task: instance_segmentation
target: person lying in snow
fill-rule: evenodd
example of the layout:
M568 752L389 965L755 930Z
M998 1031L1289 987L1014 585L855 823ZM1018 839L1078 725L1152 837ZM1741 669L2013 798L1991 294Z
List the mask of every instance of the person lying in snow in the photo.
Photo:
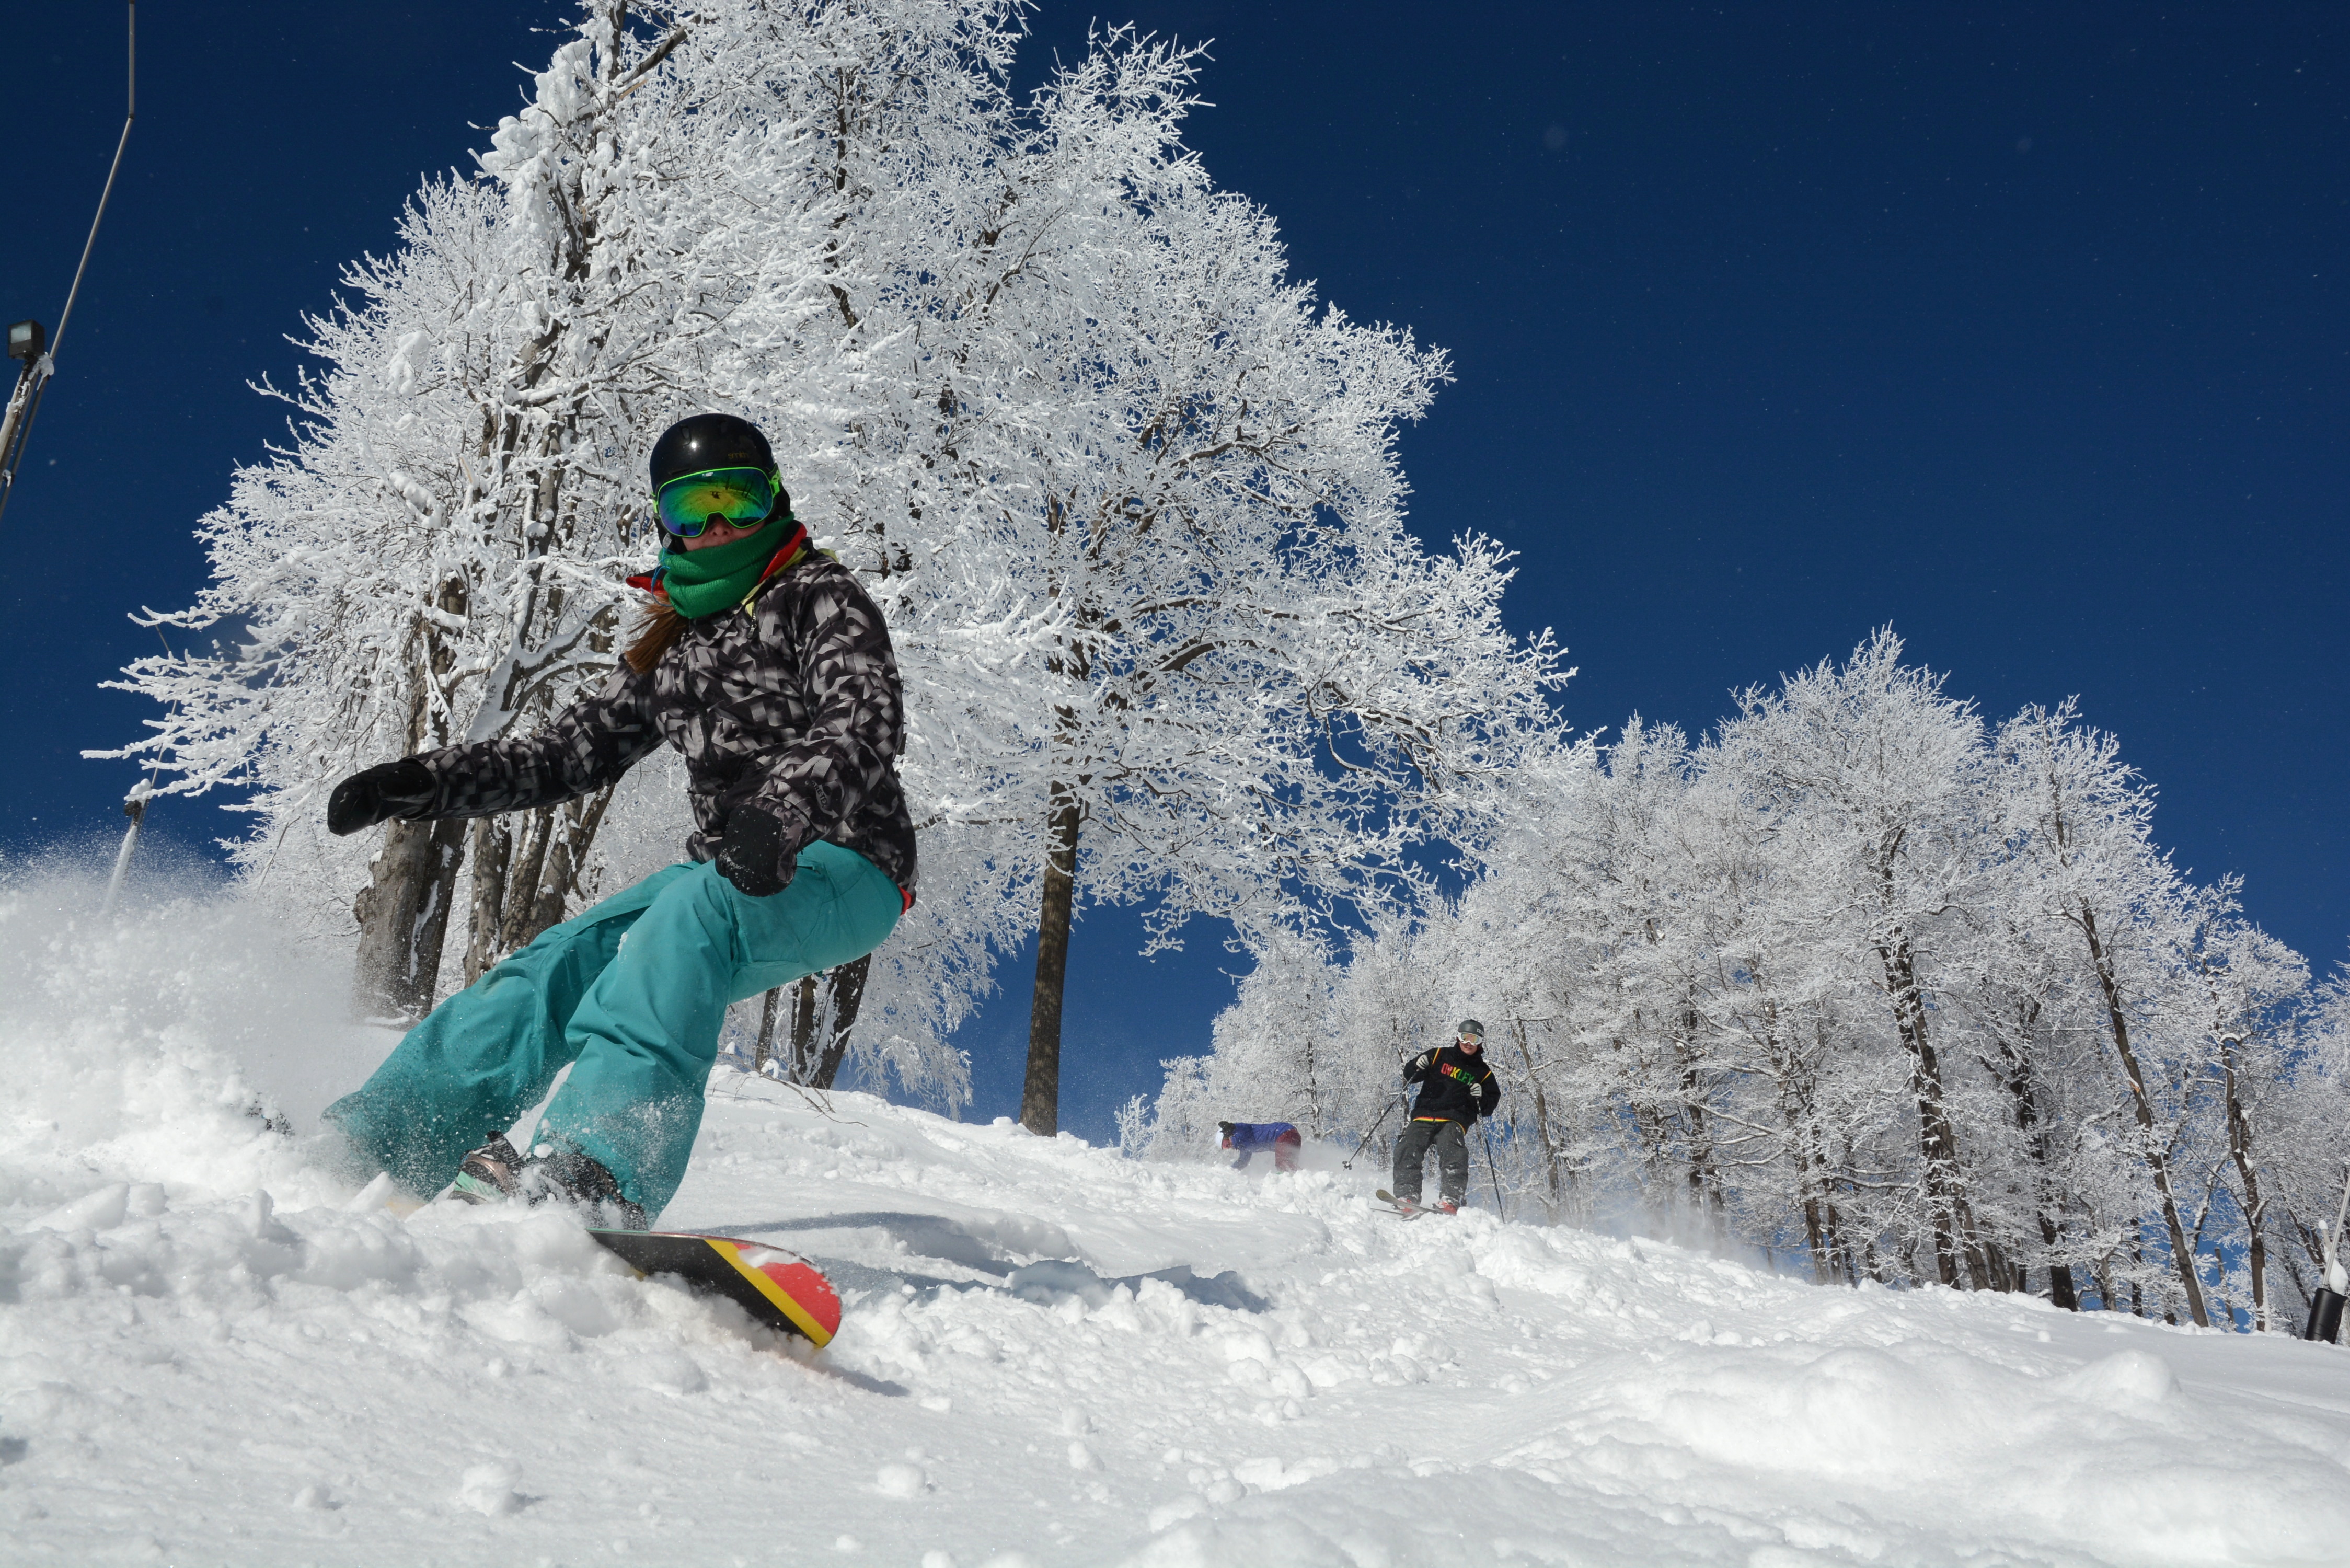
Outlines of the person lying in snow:
M896 767L906 739L900 681L884 618L847 568L810 546L763 433L732 415L702 414L674 424L652 448L650 473L665 548L657 571L630 584L650 593L650 613L609 680L532 734L452 746L366 770L338 784L328 805L328 829L344 836L396 817L416 822L515 812L583 796L611 784L665 741L684 753L694 826L689 857L546 932L419 1022L364 1085L327 1108L350 1175L383 1170L419 1198L448 1187L467 1200L565 1199L639 1229L671 1199L688 1163L727 1004L872 952L914 901L916 842ZM572 1071L519 1154L503 1135L568 1064Z
M1416 1056L1404 1066L1405 1083L1423 1085L1408 1127L1396 1146L1391 1189L1398 1207L1410 1213L1419 1210L1426 1156L1432 1143L1438 1155L1440 1176L1439 1213L1455 1213L1465 1197L1468 1180L1467 1127L1481 1116L1492 1116L1502 1095L1494 1075L1482 1058L1482 1024L1472 1018L1461 1023L1454 1044Z
M1246 1168L1258 1150L1271 1149L1275 1171L1295 1171L1303 1138L1292 1123L1248 1124L1220 1120L1222 1148L1242 1151L1232 1168Z

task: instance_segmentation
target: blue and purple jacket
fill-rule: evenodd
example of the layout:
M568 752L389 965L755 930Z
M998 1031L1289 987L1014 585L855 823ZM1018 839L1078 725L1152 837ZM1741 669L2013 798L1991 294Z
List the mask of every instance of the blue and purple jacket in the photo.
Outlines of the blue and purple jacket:
M1302 1143L1302 1137L1292 1123L1251 1124L1233 1122L1221 1147L1240 1152L1240 1158L1235 1161L1234 1168L1243 1168L1248 1165L1254 1153L1264 1149L1278 1152L1284 1145L1295 1148Z

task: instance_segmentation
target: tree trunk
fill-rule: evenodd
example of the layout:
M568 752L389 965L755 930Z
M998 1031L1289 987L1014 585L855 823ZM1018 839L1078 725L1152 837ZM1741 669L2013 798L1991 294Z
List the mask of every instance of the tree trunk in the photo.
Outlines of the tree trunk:
M1565 1200L1561 1184L1560 1154L1552 1135L1544 1087L1531 1054L1523 1020L1511 1021L1533 1096L1537 1135L1543 1151L1549 1196L1546 1207L1550 1224L1558 1225Z
M559 806L542 806L528 814L507 880L507 891L499 929L499 956L517 950L531 939L526 933L535 915L552 841L561 835Z
M2224 1090L2231 1158L2236 1165L2244 1193L2243 1206L2248 1235L2247 1264L2251 1283L2254 1332L2265 1332L2269 1329L2265 1288L2266 1253L2264 1241L2265 1202L2260 1189L2257 1165L2252 1155L2251 1129L2240 1098L2233 1046L2241 1042L2223 1033L2219 1038L2221 1051Z
M1840 1271L1836 1251L1835 1222L1825 1156L1819 1147L1810 1096L1792 1080L1793 1065L1782 1065L1782 1111L1789 1128L1791 1151L1795 1167L1807 1247L1811 1256L1814 1283L1825 1285L1835 1282Z
M871 957L869 953L832 970L827 981L831 1002L830 1025L810 1084L814 1087L829 1091L846 1054L853 1027L857 1022L869 975Z
M793 1004L787 1077L794 1083L809 1083L813 1079L816 1054L815 1037L818 1007L818 976L812 973L802 978L793 989Z
M360 928L355 961L353 1008L358 1016L417 1019L429 1011L435 998L455 880L463 859L465 826L461 820L419 823L396 820L389 824L370 869L370 884L359 893L352 909ZM425 624L408 674L407 751L411 755L445 743L448 738L428 699L432 689L448 679L456 666L456 649L430 624ZM467 613L469 592L462 576L444 579L434 597L441 612L461 618Z
M1945 1286L1960 1286L1959 1264L1964 1263L1973 1289L1988 1288L1987 1270L1975 1237L1970 1206L1967 1203L1957 1136L1948 1113L1938 1058L1931 1045L1913 957L1906 934L1898 934L1890 946L1878 947L1899 1032L1912 1059L1912 1087L1920 1121L1919 1130L1938 1278Z
M494 815L473 818L468 826L471 874L470 936L463 960L464 983L470 987L502 954L501 937L515 836L506 818Z
M2052 1303L2064 1310L2076 1312L2080 1311L2079 1296L2068 1264L2052 1263L2049 1270Z
M1056 1134L1061 1034L1067 951L1074 896L1074 872L1081 815L1079 806L1067 786L1054 784L1048 818L1050 843L1042 880L1037 970L1033 996L1031 1031L1020 1118L1023 1126L1041 1137Z
M2151 1101L2131 1044L2126 1016L2119 1001L2117 982L2098 935L2094 912L2084 903L2079 909L2079 922L2105 998L2113 1044L2129 1087L2137 1121L2147 1144L2143 1154L2153 1176L2176 1264L2193 1321L2199 1327L2210 1326L2193 1259L2172 1189L2167 1155L2157 1144Z
M353 906L360 929L355 968L353 1006L356 1015L414 1021L429 1010L434 998L450 905L463 854L464 823L446 819L437 823L391 822L374 862L372 879Z
M754 1073L764 1075L766 1064L770 1059L783 988L777 986L764 994L761 1020L754 1047Z
M1689 1139L1686 1181L1689 1199L1718 1241L1726 1231L1721 1179L1707 1122L1704 1085L1693 1054L1694 1038L1700 1021L1694 1005L1686 1008L1680 1021L1682 1032L1676 1047L1681 1065L1681 1098Z
M575 889L579 874L612 798L612 786L585 800L567 803L557 824L558 831L551 830L551 841L530 917L512 945L516 948L525 945L565 919L567 895Z
M2049 1265L2050 1297L2053 1304L2063 1310L2076 1312L2081 1309L2069 1266L2061 1262L2051 1262ZM2040 1220L2044 1240L2053 1248L2058 1238L2057 1229L2044 1212Z
M2011 1095L2017 1130L2022 1135L2033 1163L2033 1209L2044 1247L2054 1252L2061 1235L2048 1201L2053 1184L2047 1175L2050 1159L2048 1130L2039 1110L2030 1057L2022 1050L2002 1046L2008 1065L1995 1070ZM2068 1266L2051 1258L2049 1264L2051 1303L2064 1311L2078 1311L2078 1303ZM2039 1015L2039 1004L2035 1002L2023 1010L2018 1023L2027 1038ZM2029 1272L2020 1267L2016 1272L2020 1282ZM2028 1287L2020 1282L2016 1288L2021 1293Z
M1981 1273L1988 1288L2000 1293L2012 1293L2021 1289L2020 1277L2022 1272L2009 1263L2004 1250L1994 1241L1984 1237L1979 1243Z
M1308 1031L1304 1042L1305 1091L1308 1120L1307 1135L1318 1139L1323 1130L1321 1121L1317 1083L1315 1078L1313 1034Z
M426 909L422 911L417 946L421 954L429 955L429 968L421 968L417 1009L418 1017L430 1011L437 996L437 981L464 854L465 825L463 821L445 821L435 825L435 853L440 864Z

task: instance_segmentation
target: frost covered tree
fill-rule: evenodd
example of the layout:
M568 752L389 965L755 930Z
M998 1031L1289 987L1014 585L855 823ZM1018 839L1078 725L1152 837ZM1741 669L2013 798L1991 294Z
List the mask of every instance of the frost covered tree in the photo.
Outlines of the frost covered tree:
M861 543L855 449L870 415L893 401L853 305L950 260L962 237L940 201L951 170L994 185L1015 16L1006 5L627 6L598 0L482 157L482 179L430 181L411 204L394 253L350 267L338 306L313 320L291 444L238 476L230 504L204 521L215 579L194 608L161 621L221 637L213 653L140 661L128 682L168 705L151 737L124 753L158 759L180 792L243 785L264 825L239 854L254 881L296 902L350 882L349 852L315 831L318 790L369 761L535 723L607 672L630 600L619 579L650 557L637 476L646 441L669 418L697 408L734 408L768 425L817 535ZM504 822L387 827L358 906L362 1006L411 1015L433 1000L446 933L465 930L469 974L592 893L613 838L601 798ZM976 569L951 530L920 554L950 560L906 606L905 661L917 706L919 794L945 806L986 792L1001 693L1018 686L1024 629L1036 616L1010 573ZM891 1064L960 1085L961 1066L937 1042L967 1004L988 943L1017 939L958 878L993 867L952 843L931 847L930 906L863 1000L885 1015L878 1042ZM643 790L634 852L673 834L675 813ZM872 562L882 576L912 569L903 545Z
M2237 1081L2250 1119L2265 1139L2259 1210L2269 1222L2270 1263L2290 1289L2281 1298L2295 1303L2293 1322L2272 1308L2272 1317L2288 1333L2303 1319L2323 1278L2324 1240L2350 1173L2350 1149L2344 1147L2343 1129L2350 1125L2350 966L2343 966L2303 996L2290 1033L2249 1038Z
M2145 1164L2189 1313L2199 1326L2209 1322L2172 1168L2193 1077L2166 1069L2158 1053L2179 1041L2178 1023L2205 1023L2190 1008L2184 1022L2178 1017L2175 915L2184 890L2151 836L2152 794L2119 759L2115 738L2079 728L2069 704L2054 711L2030 708L2003 728L1996 749L2002 762L2021 774L2008 780L2006 833L2014 856L2032 874L2009 883L2016 899L2029 898L2064 937L2075 941L2102 1015L2104 1042L2136 1127L2133 1150Z
M1493 1147L1515 1185L1555 1220L1642 1224L1712 1244L1741 1242L1806 1258L1815 1279L2042 1290L2056 1304L2269 1329L2307 1292L2349 1152L2341 981L2310 991L2302 960L2244 918L2234 879L2197 886L2153 842L2151 790L2068 702L1987 727L1884 633L1852 653L1742 696L1737 713L1701 742L1636 718L1608 744L1565 740L1525 753L1467 886L1415 921L1327 945L1270 950L1219 1024L1213 1056L1172 1064L1156 1126L1135 1125L1132 1148L1177 1155L1199 1105L1236 1102L1296 1120L1317 1098L1359 1136L1392 1096L1398 1029L1475 1013L1507 1091ZM1312 1097L1291 1039L1316 1040Z
M1026 749L1000 768L978 814L1023 840L1009 864L1033 868L1039 951L1022 1121L1041 1133L1056 1126L1062 996L1072 918L1085 901L1143 903L1160 941L1197 913L1232 920L1244 943L1261 940L1298 907L1393 897L1416 845L1460 834L1557 671L1547 644L1518 645L1498 622L1506 556L1482 538L1433 556L1402 529L1394 429L1421 410L1445 369L1400 331L1357 326L1291 281L1269 218L1242 197L1216 191L1179 135L1191 96L1193 55L1118 34L1039 93L961 270L938 276L922 316L906 324L898 383L921 400L890 426L894 444L920 462L894 536L936 531L941 511L972 517L962 547L989 547L1021 565L1029 612L1048 618L1043 689L1025 711L997 705L987 717Z
M1969 705L1943 696L1939 678L1901 664L1899 640L1886 630L1872 638L1840 669L1825 662L1787 680L1778 692L1749 691L1722 739L1727 761L1801 841L1811 880L1828 909L1818 932L1879 986L1908 1063L1919 1143L1918 1193L1940 1282L1956 1283L1963 1272L1979 1290L1992 1283L1938 1036L1937 974L1925 930L1966 900L1982 853L1965 798L1981 745L1981 724Z
M292 445L237 475L230 504L203 524L215 579L191 611L151 618L192 632L233 626L234 643L209 656L139 660L127 684L172 706L151 737L122 753L160 759L179 791L247 784L267 827L241 851L254 874L318 883L343 868L314 827L319 792L339 774L383 756L494 736L541 720L608 670L624 597L619 578L642 545L635 466L646 421L702 392L715 333L748 291L744 256L821 232L789 209L725 219L709 204L660 200L666 188L730 171L747 81L696 78L685 67L724 58L670 18L633 26L623 5L595 5L536 82L531 105L499 125L478 181L428 181L404 214L397 250L347 269L342 300L309 323L305 347L320 367L285 396L296 410ZM358 903L359 994L371 1010L413 1014L432 1002L463 861L473 861L467 976L559 915L595 841L605 800L504 819L388 826Z
M1300 910L1409 890L1419 845L1480 830L1493 782L1557 671L1547 644L1516 644L1498 623L1505 553L1482 538L1432 555L1401 528L1393 429L1422 408L1444 365L1398 330L1356 326L1293 283L1266 214L1212 184L1180 139L1197 53L1114 30L1024 103L1007 86L1022 13L1010 0L840 0L783 11L748 0L685 7L594 0L468 179L430 181L411 202L393 253L354 265L334 307L313 318L291 438L203 524L215 578L192 609L156 618L213 645L130 667L128 684L164 705L153 735L120 753L158 761L178 791L247 788L259 829L237 852L250 879L335 927L354 880L362 1006L411 1016L672 839L675 808L650 784L510 819L388 826L366 868L314 826L320 787L367 762L536 724L607 672L633 603L620 580L651 556L635 475L650 436L683 411L726 409L766 428L810 530L864 576L890 618L910 702L905 778L922 836L923 898L885 950L763 1010L799 1073L885 1069L956 1095L964 1075L943 1037L986 988L993 959L1036 928L1058 955L1081 899L1149 900L1161 936L1206 910L1256 940ZM1060 980L1039 982L1033 1127L1052 1127Z

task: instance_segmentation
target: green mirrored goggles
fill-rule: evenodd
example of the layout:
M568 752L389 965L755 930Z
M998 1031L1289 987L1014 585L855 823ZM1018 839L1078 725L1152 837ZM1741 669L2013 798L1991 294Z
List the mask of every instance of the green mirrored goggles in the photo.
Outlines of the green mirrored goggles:
M687 538L697 537L710 526L720 522L740 524L761 521L773 510L781 490L778 473L744 466L709 470L681 475L661 484L655 496L660 523L670 534Z

